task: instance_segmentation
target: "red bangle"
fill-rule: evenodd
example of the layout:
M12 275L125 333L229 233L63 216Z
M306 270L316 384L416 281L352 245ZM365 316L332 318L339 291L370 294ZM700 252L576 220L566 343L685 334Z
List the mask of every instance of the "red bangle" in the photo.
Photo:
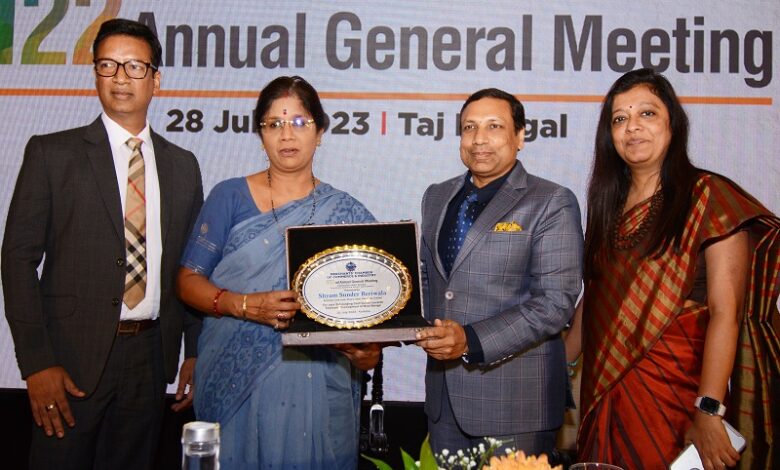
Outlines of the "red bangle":
M222 288L218 291L213 298L212 309L213 314L218 318L222 316L218 309L218 301L220 297L227 289Z

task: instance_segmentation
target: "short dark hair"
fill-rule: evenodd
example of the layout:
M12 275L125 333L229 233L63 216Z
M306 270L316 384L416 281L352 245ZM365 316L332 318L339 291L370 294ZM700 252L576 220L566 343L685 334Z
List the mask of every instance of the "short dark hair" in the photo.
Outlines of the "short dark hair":
M93 56L96 58L97 51L100 43L105 39L111 36L118 35L125 35L135 37L143 40L147 42L151 50L151 63L156 70L161 65L162 51L161 45L155 33L149 27L142 23L127 19L118 18L105 21L101 26L93 43Z
M259 125L268 111L274 101L279 98L289 96L296 96L301 101L305 109L311 114L318 131L327 129L328 121L317 92L312 85L300 76L280 76L267 84L260 92L254 113L254 122L257 127L256 131L262 140L262 134Z
M520 130L525 128L525 117L524 108L521 102L513 95L497 88L486 88L476 92L467 98L462 107L460 113L462 117L465 108L472 102L485 98L493 98L506 101L510 106L512 118L513 118L515 132L519 132Z

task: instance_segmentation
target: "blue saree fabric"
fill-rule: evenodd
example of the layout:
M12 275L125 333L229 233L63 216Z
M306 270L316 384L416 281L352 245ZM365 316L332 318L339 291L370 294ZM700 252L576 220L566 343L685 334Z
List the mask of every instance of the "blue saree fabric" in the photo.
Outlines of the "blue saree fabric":
M222 469L355 469L357 464L360 395L360 374L340 352L324 347L282 348L279 332L268 326L227 316L219 318L209 316L204 319L195 374L195 410L198 419L220 423L222 437L220 463ZM287 289L286 260L283 233L285 227L307 223L315 198L316 208L310 224L331 224L371 222L375 219L359 201L325 183L320 183L309 196L277 208L278 225L271 213L261 213L253 201L245 178L233 178L215 186L204 205L182 259L182 265L207 277L218 287L245 293Z

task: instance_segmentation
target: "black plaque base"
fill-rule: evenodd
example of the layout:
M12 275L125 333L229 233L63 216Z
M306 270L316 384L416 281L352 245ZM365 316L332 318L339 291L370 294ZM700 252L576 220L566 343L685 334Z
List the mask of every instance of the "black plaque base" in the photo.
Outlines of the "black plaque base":
M407 268L411 274L413 291L409 300L399 313L380 324L371 327L354 329L340 329L319 323L309 318L301 310L297 313L290 327L282 333L282 343L289 346L352 343L410 341L415 339L417 331L429 325L422 315L422 307L416 222L408 222L288 227L286 236L288 272L288 283L298 268L314 255L324 250L340 245L363 244L382 249L399 259Z

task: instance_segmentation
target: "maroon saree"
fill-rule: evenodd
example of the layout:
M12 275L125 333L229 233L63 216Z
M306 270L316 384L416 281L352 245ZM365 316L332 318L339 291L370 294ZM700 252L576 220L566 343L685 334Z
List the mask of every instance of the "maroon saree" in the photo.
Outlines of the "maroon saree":
M743 229L749 230L753 249L750 278L727 406L727 419L747 438L748 446L740 461L740 468L766 469L780 468L778 450L773 449L773 430L778 427L777 408L780 403L780 343L771 323L773 315L778 315L777 301L780 290L780 221L753 198L723 178L710 174L703 174L694 188L694 201L679 251L670 248L657 257L642 257L647 239L635 246L612 250L612 258L603 253L597 258L600 275L585 287L583 323L582 419L578 439L579 460L613 463L627 469L666 469L683 448L685 433L692 423L701 370L704 341L709 315L706 304L683 307L693 288L698 258L707 242ZM642 222L650 211L652 198L629 210L620 220L618 237L628 238L633 231L642 230Z

